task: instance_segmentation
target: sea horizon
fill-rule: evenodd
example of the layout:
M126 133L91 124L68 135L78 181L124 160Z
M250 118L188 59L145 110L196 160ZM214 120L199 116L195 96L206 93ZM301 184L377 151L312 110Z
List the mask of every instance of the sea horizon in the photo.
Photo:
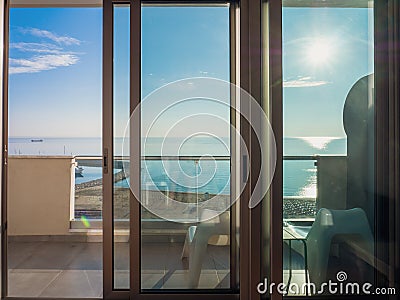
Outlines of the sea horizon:
M101 156L101 137L85 138L81 137L73 138L17 137L9 137L9 155L61 155L84 156ZM291 161L285 160L283 168L284 173L283 192L286 197L303 197L316 198L316 168L313 160L297 161ZM299 156L326 155L346 155L346 138L340 137L317 137L284 137L284 156L294 155ZM207 173L215 172L211 181L199 189L200 192L218 193L229 194L230 188L230 166L229 161L223 161L216 165L216 172L211 164L209 167L203 164L203 172ZM145 164L150 167L143 175L143 183L150 177L153 184L147 184L146 188L159 189L167 188L172 191L187 191L184 186L179 187L169 178L164 165L159 161ZM197 143L189 144L180 155L201 155L205 153L210 153L210 148L213 148L212 155L229 155L225 148L221 146L221 142L204 137L192 139ZM77 184L101 178L103 170L99 167L84 167L83 177L76 177L75 182ZM147 138L150 145L148 155L160 155L159 142L162 138ZM115 155L122 155L122 145L123 137L115 138ZM189 174L195 172L194 164L189 163L186 167ZM182 172L177 166L169 166L171 172L177 173ZM128 181L123 181L115 185L121 187L128 187ZM42 139L42 142L32 142L31 139ZM225 143L229 143L229 139L225 138ZM177 137L178 142L182 140Z
M8 151L9 155L49 155L98 156L102 156L102 137L56 137L34 136L10 136ZM347 150L345 141L347 137L331 136L287 136L283 138L284 143L283 147L284 151L284 155L303 155L330 154L345 155ZM201 155L205 153L213 155L230 155L225 149L221 149L215 145L225 143L229 148L229 137L222 137L217 143L215 138L203 137L195 137L191 139L192 143L184 142L195 147L193 153L190 153L190 146L183 154L179 152L179 155ZM163 141L165 137L149 137L141 139L147 141L146 148L149 144L149 152L144 155L161 155L158 150L154 150L154 146L162 145L157 141ZM115 155L123 155L123 149L127 147L122 145L125 137L114 137ZM209 149L203 153L200 146L192 141L204 141L199 144L206 143L212 145L217 149L213 149L211 154ZM184 137L170 137L166 140L175 140L181 143ZM293 141L302 141L304 145L293 145Z

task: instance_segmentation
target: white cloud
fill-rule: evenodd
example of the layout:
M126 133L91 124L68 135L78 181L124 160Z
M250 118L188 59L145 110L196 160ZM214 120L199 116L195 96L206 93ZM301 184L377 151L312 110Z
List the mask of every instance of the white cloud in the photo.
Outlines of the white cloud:
M10 48L12 49L16 49L19 51L25 52L46 53L60 54L62 52L62 48L56 45L48 43L33 43L20 42L16 43L10 43Z
M24 29L23 32L25 32L37 37L41 37L49 39L59 44L63 44L68 46L73 45L80 45L81 41L75 38L67 36L61 36L56 34L49 31L36 28L30 28L28 29Z
M283 83L283 87L286 88L298 88L311 87L315 87L325 85L330 83L326 81L320 81L312 80L311 77L302 77L294 80L285 80Z
M78 53L69 51L67 46L80 45L81 41L75 38L67 36L61 36L46 30L35 28L19 28L18 30L24 34L28 34L40 41L18 42L10 43L10 49L15 51L20 54L18 58L10 58L9 61L10 65L9 70L9 74L34 73L55 69L61 67L67 67L76 64L79 60ZM47 42L36 38L44 38L48 40Z
M51 70L60 67L65 67L73 65L77 63L79 59L76 55L72 54L51 54L47 55L35 56L34 57L23 59L15 59L9 58L10 65L9 72L10 74L31 73L36 73L42 71Z

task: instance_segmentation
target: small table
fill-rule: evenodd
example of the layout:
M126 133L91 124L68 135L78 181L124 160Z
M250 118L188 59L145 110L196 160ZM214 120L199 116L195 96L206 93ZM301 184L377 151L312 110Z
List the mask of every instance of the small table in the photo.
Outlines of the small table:
M288 241L289 249L289 277L287 285L287 289L288 289L292 278L292 242L293 240L300 241L302 242L304 250L304 267L306 283L306 296L308 296L308 286L309 284L307 272L308 270L307 253L307 249L306 238L303 236L297 233L293 230L289 230L289 228L287 227L283 227L283 239L284 241Z

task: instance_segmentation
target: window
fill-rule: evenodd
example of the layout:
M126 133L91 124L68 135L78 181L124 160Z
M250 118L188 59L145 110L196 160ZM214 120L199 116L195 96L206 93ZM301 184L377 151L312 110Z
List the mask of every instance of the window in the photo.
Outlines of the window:
M102 8L77 8L59 7L55 8L11 8L9 12L10 22L9 26L8 135L9 160L7 177L8 183L7 203L8 207L8 250L7 254L8 274L8 297L35 297L68 298L99 297L102 292L102 233L91 239L89 232L99 231L102 226L101 109Z
M375 280L374 245L375 217L374 162L375 125L374 112L374 55L373 0L363 7L342 7L325 5L293 7L290 1L284 1L282 10L283 58L283 245L283 282L292 288L286 290L288 295L333 294L321 285L331 280L337 283L353 282L362 285L367 282L372 284Z

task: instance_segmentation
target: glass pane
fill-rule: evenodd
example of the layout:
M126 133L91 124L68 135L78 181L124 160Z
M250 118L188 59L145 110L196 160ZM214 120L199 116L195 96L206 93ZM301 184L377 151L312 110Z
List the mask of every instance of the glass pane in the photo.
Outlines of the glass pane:
M283 113L284 121L283 240L283 274L284 284L290 287L286 292L290 295L323 294L338 295L348 293L348 284L355 283L361 288L366 283L374 283L374 143L374 106L373 1L348 1L347 7L335 7L335 1L309 1L302 7L290 7L291 1L283 1ZM343 291L333 290L325 286L330 281L343 285Z
M9 79L9 125L8 196L8 249L7 253L8 275L8 296L19 298L36 297L59 298L94 298L102 295L102 170L101 166L102 48L102 8L81 8L59 7L55 8L10 8Z
M127 5L114 5L114 62L113 66L114 82L113 86L114 124L114 145L113 162L114 182L113 195L114 227L114 289L129 289L129 241L130 191L128 183L129 179L129 172L125 172L129 167L129 143L123 143L123 139L130 115L130 54L130 7Z
M180 88L196 86L196 81L183 83L176 82L165 88L157 89L174 81L194 77L213 77L229 81L230 77L229 14L229 5L220 7L142 6L142 94L143 100L141 116L142 132L142 149L141 198L142 202L141 221L142 248L141 255L141 289L198 289L230 288L230 208L230 105L222 105L203 98L191 99L179 99ZM172 99L174 105L167 107L163 106ZM206 215L215 216L208 221ZM205 202L212 204L205 209ZM227 205L227 211L220 210ZM229 88L224 92L229 95Z

